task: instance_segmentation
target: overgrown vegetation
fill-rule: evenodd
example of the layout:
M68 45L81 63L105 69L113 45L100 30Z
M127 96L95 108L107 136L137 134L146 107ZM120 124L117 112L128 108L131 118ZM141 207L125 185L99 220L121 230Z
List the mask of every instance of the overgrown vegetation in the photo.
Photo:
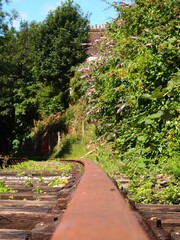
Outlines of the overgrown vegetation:
M7 185L6 185L5 181L0 181L0 193L14 193L18 191L13 189L12 189Z
M61 162L57 159L58 160L54 159L56 160L52 160L44 162L32 160L27 161L20 163L19 163L16 165L9 166L8 168L2 170L5 171L17 172L17 174L19 174L23 175L29 172L30 170L32 174L39 173L45 171L51 172L54 173L60 173L62 172L64 176L68 175L69 173L72 169L72 164L63 162Z
M180 193L179 181L180 177L180 93L180 26L179 22L180 16L179 6L180 0L136 0L131 3L121 2L114 2L113 5L118 13L118 17L107 26L106 37L97 40L98 53L96 59L90 62L86 61L77 68L72 79L71 66L83 61L84 53L80 42L87 40L87 18L83 18L83 22L86 32L80 32L77 38L77 51L79 58L74 60L67 58L66 54L61 58L57 50L58 48L69 55L71 48L61 44L67 41L70 37L68 32L64 25L60 30L60 36L56 20L61 25L61 17L67 19L61 8L49 14L46 20L40 25L35 23L22 25L21 31L17 34L18 38L8 30L1 39L8 50L12 49L18 39L19 46L16 51L22 55L15 55L16 61L10 62L11 69L14 69L14 75L8 75L9 72L1 74L2 96L0 108L2 117L1 124L1 130L9 141L13 140L14 150L19 150L19 143L23 144L24 138L36 137L40 134L45 135L55 128L58 133L57 146L51 151L52 157L86 157L98 162L111 176L118 180L119 176L124 175L128 176L129 181L128 190L128 196L136 202L149 203L179 203ZM4 134L4 124L12 120L16 122L13 136L9 133L13 132L8 130L8 134ZM67 11L67 6L76 16L78 8L72 8L72 1L67 1L63 6ZM19 51L23 41L33 39L33 45L28 44L28 55L25 48ZM6 66L5 61L9 64L6 53L1 50L1 65ZM82 15L78 15L77 28L84 29L80 23ZM39 48L40 52L36 53L36 47L41 45L40 38L45 44ZM49 33L54 30L57 34L51 40ZM17 69L17 59L23 61ZM14 76L17 81L17 88L14 84ZM72 24L67 23L73 33ZM21 128L28 136L21 134ZM12 129L11 123L7 128ZM16 73L21 72L21 77ZM5 105L3 98L7 100Z
M56 159L57 160L45 161L37 161L31 160L24 162L18 163L17 165L13 165L1 170L4 174L4 172L10 172L16 174L17 172L17 176L14 177L20 182L18 183L24 187L29 188L33 193L40 194L44 194L46 193L43 189L44 186L55 187L63 187L68 184L70 178L73 171L76 170L76 171L81 173L83 171L82 167L75 163L69 163L60 161ZM18 191L15 189L11 189L8 185L8 178L6 179L7 176L4 176L2 181L0 181L0 192L7 193L14 193ZM55 175L56 176L52 176L50 175ZM13 199L13 195L12 198L9 199ZM47 177L46 175L47 172Z
M88 40L88 16L83 13L79 5L72 0L63 1L58 8L50 12L44 21L39 23L33 22L21 22L20 30L15 30L11 24L14 16L4 11L4 7L8 0L0 0L0 85L1 89L0 102L0 154L13 154L17 153L22 154L21 150L26 142L31 138L31 129L36 121L46 117L51 114L65 111L69 104L69 82L74 73L73 67L83 62L86 57L85 47L81 45Z
M119 16L113 23L108 26L106 39L99 39L99 53L97 59L90 63L84 63L77 72L71 83L74 90L72 96L75 101L79 99L87 104L86 112L86 116L88 120L95 123L98 135L103 137L106 141L113 143L113 151L114 155L118 160L119 170L117 170L117 161L114 161L115 166L114 170L123 172L128 175L130 182L129 188L130 192L129 196L137 202L150 202L177 203L179 200L180 188L179 184L180 154L180 120L179 116L180 110L180 97L179 93L180 87L180 69L179 22L179 1L160 1L138 0L130 4L123 2L114 2L114 7L118 10ZM163 187L158 178L163 178L166 183ZM103 162L102 165L108 165ZM114 163L109 161L110 165Z
M62 186L68 183L68 179L66 178L65 178L55 177L57 178L53 178L50 182L49 180L48 186L54 187L61 186Z

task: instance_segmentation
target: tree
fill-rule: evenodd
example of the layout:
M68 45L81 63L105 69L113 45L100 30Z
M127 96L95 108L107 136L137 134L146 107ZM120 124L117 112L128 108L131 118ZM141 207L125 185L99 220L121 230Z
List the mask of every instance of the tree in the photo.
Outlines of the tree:
M38 119L38 105L36 96L38 91L38 78L37 80L34 73L36 66L36 46L38 27L39 25L35 22L28 23L26 22L21 22L20 29L16 34L16 39L13 60L16 64L16 71L14 74L14 82L16 83L13 94L14 92L13 100L14 98L15 120L15 130L14 128L15 135L14 139L16 143L18 142L22 144L27 136L28 136L33 125L33 121Z
M86 57L86 53L82 43L87 41L88 35L88 21L87 16L84 16L81 11L80 6L76 4L74 4L72 0L68 0L60 5L55 11L51 11L48 15L45 21L40 25L39 32L39 43L37 47L39 51L38 67L39 69L39 77L40 81L44 84L45 88L48 88L49 94L51 97L51 101L49 98L49 104L52 105L56 102L56 106L59 106L59 109L65 108L68 106L69 88L69 82L71 75L72 77L73 72L71 71L72 67L83 61ZM58 111L58 107L48 107L54 112Z
M21 23L20 30L17 32L11 25L11 21L14 13L10 14L3 11L3 2L0 0L0 44L0 86L1 90L0 97L0 146L0 153L6 154L12 152L14 142L22 142L25 135L29 134L30 126L33 126L33 120L37 117L36 98L37 89L33 74L33 70L35 59L35 45L37 24L32 22L31 24L24 22Z
M84 16L80 9L79 5L73 3L73 1L69 0L64 3L54 11L50 12L45 20L40 24L33 22L29 23L25 22L21 22L20 29L18 32L9 24L8 19L13 18L3 11L3 5L9 0L0 0L0 85L1 89L0 100L0 132L1 136L0 143L0 153L9 153L13 148L13 144L17 151L19 146L23 144L30 133L33 125L33 121L52 113L62 111L68 106L69 84L69 79L73 72L71 68L86 58L85 50L82 46L82 42L86 41L88 34L88 23L87 16Z
M0 0L0 90L1 88L0 97L0 149L0 153L7 153L10 151L11 147L11 141L13 133L14 119L13 95L13 89L14 83L13 79L14 67L15 67L11 60L12 55L13 53L14 43L14 39L13 30L9 29L10 18L10 14L6 13L3 8L4 4L9 2L6 0L7 1Z
M7 14L3 9L3 5L4 3L8 3L10 1L7 0L3 1L5 0L0 0L0 36L2 37L3 36L6 29L8 28L6 23L5 22L5 18Z

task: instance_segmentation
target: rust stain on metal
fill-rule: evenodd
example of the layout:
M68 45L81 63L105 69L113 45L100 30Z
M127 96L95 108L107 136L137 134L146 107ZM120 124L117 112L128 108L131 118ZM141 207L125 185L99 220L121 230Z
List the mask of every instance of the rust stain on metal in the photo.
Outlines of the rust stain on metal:
M95 163L83 160L81 162L85 165L85 170L81 180L64 214L62 219L51 240L122 240L148 240L148 237L127 206L119 191L105 172Z

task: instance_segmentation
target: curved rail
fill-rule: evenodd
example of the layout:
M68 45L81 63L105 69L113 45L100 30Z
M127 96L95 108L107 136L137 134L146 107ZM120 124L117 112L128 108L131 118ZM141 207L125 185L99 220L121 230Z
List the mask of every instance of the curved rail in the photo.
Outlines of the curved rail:
M119 192L119 191L107 174L96 164L92 162L84 160L77 161L84 164L85 170L80 182L63 216L63 217L54 234L51 240L148 240L146 233L142 229L134 215L133 215Z

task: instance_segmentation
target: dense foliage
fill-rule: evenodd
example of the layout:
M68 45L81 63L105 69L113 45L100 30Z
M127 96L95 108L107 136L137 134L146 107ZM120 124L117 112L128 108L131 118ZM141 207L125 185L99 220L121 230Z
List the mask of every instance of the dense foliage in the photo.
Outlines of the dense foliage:
M11 42L12 39L11 34L8 34L8 23L9 18L8 17L8 13L4 11L3 7L5 3L9 2L7 1L0 0L0 87L1 91L0 96L0 137L1 135L0 142L0 150L7 149L8 147L8 142L9 140L12 136L12 127L11 120L13 117L14 113L13 108L13 103L12 101L13 89L9 87L13 85L12 74L8 74L9 70L14 68L13 64L10 63L10 50L12 46L11 43L9 48L8 46L8 42Z
M109 172L115 177L121 173L126 174L130 181L128 190L130 198L137 202L152 203L179 203L180 181L180 116L180 42L179 38L180 32L180 12L179 8L180 0L136 0L132 3L120 2L113 2L119 16L107 26L106 36L96 40L98 51L97 57L93 58L93 61L86 61L75 71L75 76L71 79L76 65L83 62L86 56L82 43L87 41L88 35L88 18L82 14L80 7L72 1L68 0L54 11L50 12L45 20L41 23L32 22L30 23L22 22L18 32L9 24L13 16L3 11L3 6L7 1L0 0L0 85L1 89L0 100L0 153L18 152L21 146L31 135L33 125L35 134L39 133L47 138L47 132L52 128L57 130L61 147L57 156L68 156L70 150L78 149L78 153L87 156L84 149L88 142L93 152L97 145L106 147L104 151L96 154L96 160ZM94 124L99 143L94 143ZM69 133L69 137L62 138L62 129ZM88 137L86 142L84 132L86 128ZM72 139L70 133L75 133ZM79 150L82 145L84 150ZM110 156L114 159L109 161ZM67 109L66 113L61 113Z
M152 186L158 187L157 180L150 175L164 173L173 174L173 179L169 179L168 188L170 192L174 191L175 197L168 202L177 202L179 191L179 186L177 182L179 178L180 158L180 119L179 115L180 111L180 44L179 39L180 31L179 18L180 20L179 0L167 0L163 1L157 0L136 0L131 4L124 2L114 2L114 7L118 10L119 16L115 21L108 25L107 38L103 38L99 39L99 53L95 61L82 65L75 77L71 82L73 90L72 97L74 100L79 99L87 103L87 118L96 123L97 133L104 136L107 140L114 142L114 149L118 159L134 166L131 175L134 180L132 187L134 192L137 187L141 188L143 184L142 191L139 195L132 196L135 200L140 199L140 195L147 201L157 201L159 196L153 200L143 196L142 192L148 190L152 194ZM139 177L147 172L149 184L143 185L146 181ZM125 167L125 172L128 173L128 167ZM156 169L155 173L152 169Z
M8 154L12 151L17 152L20 146L24 144L30 133L35 121L53 113L63 111L68 107L69 101L69 81L73 74L72 67L76 66L78 63L82 63L86 56L85 50L82 43L87 41L88 35L88 16L84 16L79 5L75 4L72 0L68 0L64 2L55 10L50 12L45 20L40 23L33 22L29 23L25 22L21 22L20 28L18 31L11 26L12 14L6 14L3 7L7 1L0 0L0 85L1 89L0 102L0 132L1 136L0 143L0 153Z

